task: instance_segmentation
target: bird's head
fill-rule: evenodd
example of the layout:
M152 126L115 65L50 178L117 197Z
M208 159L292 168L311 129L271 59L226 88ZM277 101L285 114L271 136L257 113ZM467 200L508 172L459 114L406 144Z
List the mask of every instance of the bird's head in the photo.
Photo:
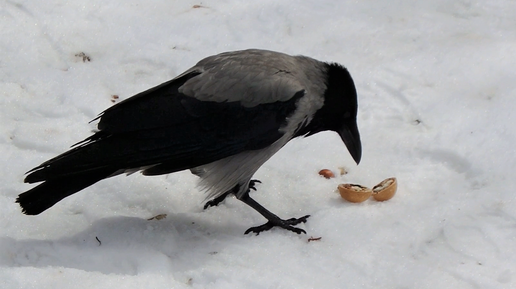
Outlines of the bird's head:
M356 120L358 108L357 95L354 83L347 69L340 65L335 63L327 64L326 85L326 89L324 95L324 105L315 114L309 125L300 132L307 136L318 132L331 130L337 132L340 136L357 165L361 161L362 149L361 142Z

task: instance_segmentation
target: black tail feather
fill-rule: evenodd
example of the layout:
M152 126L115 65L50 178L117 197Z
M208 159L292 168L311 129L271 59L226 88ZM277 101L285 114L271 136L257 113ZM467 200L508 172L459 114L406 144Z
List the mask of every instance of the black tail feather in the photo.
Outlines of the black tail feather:
M30 215L37 215L49 208L64 198L73 194L115 173L114 169L102 169L65 177L46 181L34 188L19 195L16 201L22 208L23 213Z

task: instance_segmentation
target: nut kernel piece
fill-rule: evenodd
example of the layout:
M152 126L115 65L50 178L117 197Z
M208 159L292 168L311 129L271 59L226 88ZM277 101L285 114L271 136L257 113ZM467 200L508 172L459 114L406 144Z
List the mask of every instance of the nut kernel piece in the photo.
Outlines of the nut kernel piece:
M350 202L357 203L363 202L369 198L372 194L372 190L366 187L360 186L362 185L352 184L340 184L338 187L339 192L342 198Z
M396 178L392 177L393 178L388 178L383 181L377 185L373 187L373 198L378 201L385 201L391 199L395 194L397 190L397 182Z
M334 178L335 176L333 172L331 170L327 169L324 169L320 170L318 174L326 178L327 179Z
M339 172L341 176L344 175L348 174L348 172L346 168L344 167L339 167L338 170L339 168Z

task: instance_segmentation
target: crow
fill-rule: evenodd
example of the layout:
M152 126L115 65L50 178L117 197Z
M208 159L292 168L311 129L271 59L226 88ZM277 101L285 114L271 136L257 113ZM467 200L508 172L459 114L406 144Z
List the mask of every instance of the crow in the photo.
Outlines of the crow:
M93 121L98 120L97 131L91 136L76 144L69 150L47 161L27 172L25 183L42 183L18 196L17 201L26 215L37 215L51 207L61 200L103 179L126 173L130 174L139 171L148 176L167 174L188 169L200 178L200 186L207 191L210 200L205 207L216 205L230 194L254 209L269 221L263 225L249 228L244 234L252 232L257 234L277 226L299 234L307 232L294 226L306 221L309 216L284 220L269 211L248 195L258 181L251 178L260 167L289 141L298 137L305 137L324 131L334 131L338 133L356 163L360 162L362 151L360 138L356 120L358 107L356 88L348 70L339 64L323 62L304 56L292 56L282 53L264 50L249 49L240 51L227 52L205 58L183 73L169 81L128 98L100 113Z

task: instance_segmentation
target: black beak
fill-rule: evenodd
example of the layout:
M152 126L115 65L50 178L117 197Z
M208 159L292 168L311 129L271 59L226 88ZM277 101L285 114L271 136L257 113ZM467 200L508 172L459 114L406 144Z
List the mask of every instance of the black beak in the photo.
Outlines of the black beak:
M338 133L345 144L349 152L357 164L361 161L362 149L360 137L358 129L356 122L351 122L342 127L338 132Z

